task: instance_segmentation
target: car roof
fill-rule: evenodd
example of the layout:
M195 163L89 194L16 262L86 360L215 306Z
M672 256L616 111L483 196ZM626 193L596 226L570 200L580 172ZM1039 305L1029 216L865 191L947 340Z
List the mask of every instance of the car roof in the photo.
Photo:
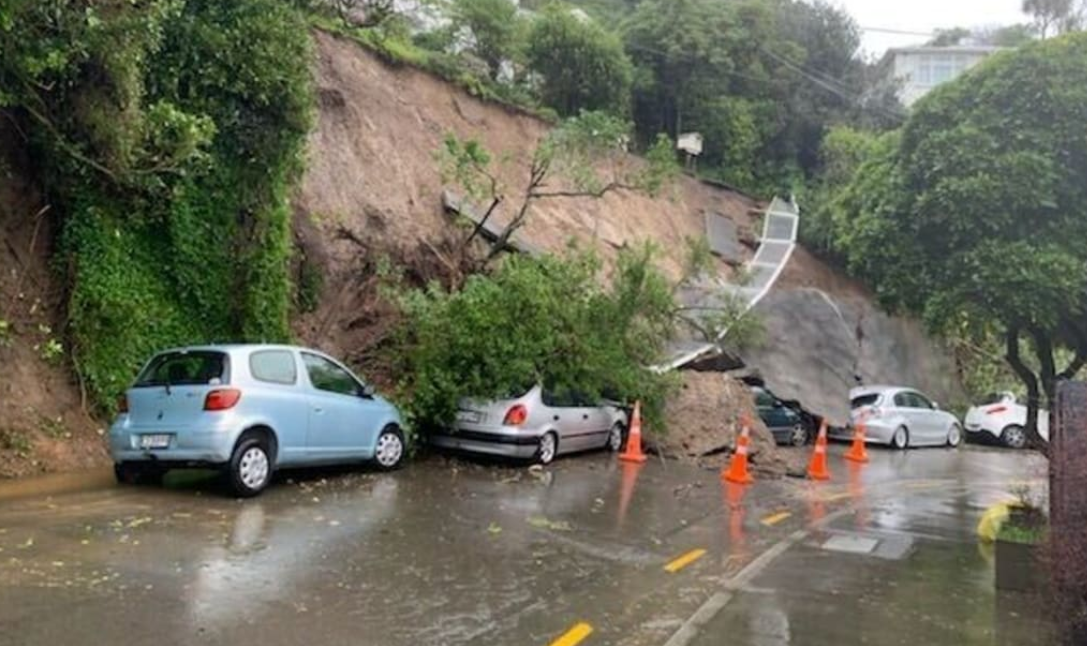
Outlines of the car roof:
M328 354L315 349L300 346L281 344L262 344L253 343L249 344L241 343L236 344L213 344L184 346L166 349L155 354L161 354L175 352L216 351L228 353L241 350L269 349L288 350L301 350L323 355Z
M874 385L854 388L850 390L850 398L852 399L866 395L879 394L895 394L903 391L920 392L913 388L899 386L881 385Z

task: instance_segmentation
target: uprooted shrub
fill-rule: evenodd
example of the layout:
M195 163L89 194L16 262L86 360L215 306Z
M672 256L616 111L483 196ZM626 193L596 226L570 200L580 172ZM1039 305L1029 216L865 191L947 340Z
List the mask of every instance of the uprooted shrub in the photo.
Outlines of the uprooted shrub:
M462 397L499 398L521 393L534 383L622 401L642 400L647 419L659 429L664 398L671 380L646 368L659 363L674 327L676 309L672 286L653 264L655 249L650 245L621 251L609 282L602 279L603 265L594 253L572 249L560 256L510 256L493 273L470 276L459 291L450 292L435 284L423 289L399 289L395 296L406 321L399 341L404 368L408 415L421 431L450 422Z

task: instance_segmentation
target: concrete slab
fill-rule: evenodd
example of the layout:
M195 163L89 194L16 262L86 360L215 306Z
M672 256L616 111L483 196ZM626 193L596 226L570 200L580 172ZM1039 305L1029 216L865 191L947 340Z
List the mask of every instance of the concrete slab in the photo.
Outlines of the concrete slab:
M856 554L868 554L872 552L880 542L877 539L855 535L835 535L826 540L822 545L823 549L832 551Z

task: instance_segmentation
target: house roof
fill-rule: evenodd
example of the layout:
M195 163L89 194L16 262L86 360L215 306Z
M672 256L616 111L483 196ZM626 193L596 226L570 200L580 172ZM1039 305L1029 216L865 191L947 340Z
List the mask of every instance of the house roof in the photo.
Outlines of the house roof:
M948 46L944 47L922 46L915 46L892 48L888 49L888 54L947 54L952 53L975 54L989 54L1008 49L1004 47L992 46Z

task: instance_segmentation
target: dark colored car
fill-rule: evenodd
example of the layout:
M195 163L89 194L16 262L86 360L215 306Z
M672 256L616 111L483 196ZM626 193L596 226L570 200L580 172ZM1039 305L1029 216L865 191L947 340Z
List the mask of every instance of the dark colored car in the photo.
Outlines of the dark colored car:
M764 388L757 386L752 387L758 413L761 419L771 432L777 443L795 446L803 446L809 441L809 433L808 426L801 414L777 398Z

